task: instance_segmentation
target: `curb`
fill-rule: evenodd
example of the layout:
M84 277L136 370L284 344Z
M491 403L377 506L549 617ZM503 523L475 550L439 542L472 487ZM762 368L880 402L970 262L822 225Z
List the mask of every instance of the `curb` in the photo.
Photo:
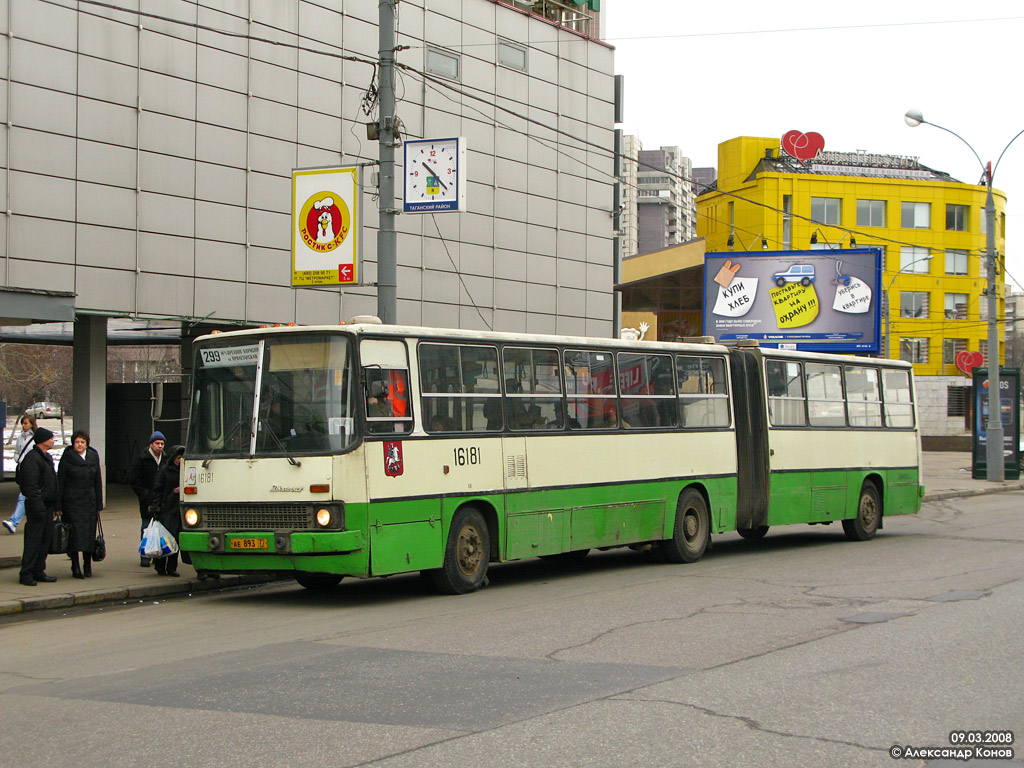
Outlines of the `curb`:
M281 581L276 575L249 575L225 575L218 579L210 579L203 581L196 579L176 580L170 583L151 584L103 589L0 601L0 616L14 615L33 611L91 605L127 600L169 596L192 592L222 591L245 586Z
M1020 491L1024 490L1024 483L1017 483L1012 485L991 486L978 489L973 489L953 490L930 493L926 493L922 499L922 503L937 501L953 498L962 497L969 497L1000 493Z

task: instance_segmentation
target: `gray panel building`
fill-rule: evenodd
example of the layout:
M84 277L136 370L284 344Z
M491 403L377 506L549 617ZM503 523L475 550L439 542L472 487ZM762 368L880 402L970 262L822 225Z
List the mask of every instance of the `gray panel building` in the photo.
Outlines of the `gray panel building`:
M377 59L376 1L114 0L124 11L89 2L0 1L3 129L5 205L2 286L73 291L78 312L205 318L217 321L321 323L375 310L374 289L290 288L290 176L292 168L373 162L377 145L365 138ZM469 144L467 213L399 216L399 321L408 323L605 335L611 331L613 51L609 47L509 4L492 0L413 0L399 4L399 51L398 113L408 137L465 135ZM365 198L365 278L374 281L376 208L369 188Z
M375 288L291 288L291 171L297 168L374 162L378 151L364 124L376 120L377 0L141 0L0 0L0 161L6 214L0 217L0 289L29 292L23 302L4 301L7 321L68 320L70 293L76 320L75 418L96 435L102 423L102 360L107 316L162 318L219 323L329 323L376 311ZM465 213L398 216L398 322L411 324L608 336L612 334L614 53L610 46L514 4L493 0L403 0L399 5L397 111L406 138L465 136L468 146L468 209ZM364 280L376 279L375 242L378 204L369 186L364 194Z

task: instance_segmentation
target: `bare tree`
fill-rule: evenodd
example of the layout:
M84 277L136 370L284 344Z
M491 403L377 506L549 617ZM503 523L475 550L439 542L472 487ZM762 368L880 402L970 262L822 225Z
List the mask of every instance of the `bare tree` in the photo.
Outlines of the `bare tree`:
M0 343L0 399L7 401L9 411L20 411L36 401L49 400L61 405L65 410L70 410L72 389L72 349L66 346Z

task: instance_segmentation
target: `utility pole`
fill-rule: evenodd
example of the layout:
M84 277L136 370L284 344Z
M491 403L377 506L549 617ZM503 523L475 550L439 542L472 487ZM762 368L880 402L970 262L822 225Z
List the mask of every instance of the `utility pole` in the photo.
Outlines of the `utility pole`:
M986 431L986 448L987 480L997 482L1003 481L1005 476L1004 455L1004 431L1001 416L1001 389L998 323L998 274L995 241L996 220L993 193L993 167L989 162L985 167L987 194L985 210L986 221L987 255L987 303L988 325L987 343L988 349L989 415Z
M397 131L395 111L394 70L396 41L395 26L395 8L398 0L379 0L379 121L378 125L379 167L379 227L377 235L377 314L384 324L394 324L397 320L397 248L395 194L395 150Z
M995 164L983 162L974 147L956 132L925 119L919 109L910 109L904 116L906 123L911 127L927 124L951 134L960 140L970 149L981 166L987 190L985 213L986 228L987 294L988 395L989 411L986 429L986 465L987 481L1001 482L1005 480L1004 431L1001 416L1001 388L998 315L998 256L996 252L996 214L993 193L994 173L1005 153L1018 137L1024 134L1024 129L1017 133L1002 150Z

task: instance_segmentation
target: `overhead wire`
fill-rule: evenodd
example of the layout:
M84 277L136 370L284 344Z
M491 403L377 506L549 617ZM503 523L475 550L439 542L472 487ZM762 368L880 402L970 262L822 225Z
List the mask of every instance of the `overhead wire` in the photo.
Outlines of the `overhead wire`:
M86 10L83 6L91 6L229 37L248 40L368 65L374 70L367 96L377 75L377 60L347 52L345 48L318 40L315 42L335 48L338 52L296 43L256 36L248 32L237 32L132 8L127 8L102 0L77 0L80 13L110 20L108 16ZM486 105L570 140L569 148L581 151L593 151L614 159L617 155L614 149L579 137L550 124L532 118L487 98L473 94L468 88L488 95L488 91L464 84L456 86L443 79L396 61L394 70L399 76L402 71L413 73L437 88L443 88ZM718 189L683 175L639 160L618 155L650 170L658 171L685 183L743 202L800 220L820 228L827 228L860 238L903 246L927 247L931 250L938 250L918 243L883 236L868 231L836 225L824 224L804 215L785 211L775 206L745 197L737 193ZM742 34L814 31L825 29L861 28L879 26L907 26L914 25L1018 20L1024 18L1016 16L990 19L973 19L954 21L914 22L872 25L852 25L835 27L805 28L714 33L696 33L673 36L652 36L638 39L654 39L658 37L691 37ZM527 138L536 140L559 154L583 165L588 163L546 142L555 141L527 134ZM477 110L482 116L509 130L517 131L511 126L505 125ZM622 184L622 179L597 168L600 173ZM296 32L285 32L299 40L312 40ZM61 7L68 7L55 0L38 0L42 2ZM1005 263L1001 268L1020 288L1024 286L1005 270ZM705 218L726 224L724 220L711 217L704 213ZM980 255L987 255L980 249L968 249ZM354 132L354 127L349 127L358 141L361 153L361 142ZM421 46L404 45L399 48L412 48ZM375 96L371 101L371 107L376 105ZM254 20L258 25L269 26ZM779 243L772 237L771 242Z
M343 52L338 53L295 43L271 39L240 32L235 32L137 9L126 8L103 0L79 0L81 5L88 5L231 37L250 40L369 65L374 68L374 78L377 74L377 61L349 53L342 47L326 44ZM482 103L536 126L546 129L575 143L574 149L592 150L614 159L615 149L579 137L550 124L532 118L487 98L473 94L470 90L477 90L485 94L489 92L464 84L458 86L409 65L396 62L395 72L405 71L413 73L436 86ZM868 231L816 222L811 217L785 211L769 204L747 198L737 193L720 190L691 178L635 159L639 166L664 173L682 182L778 213L788 214L792 218L799 219L819 227L826 227L859 237L900 245L921 245L916 243L885 237ZM584 165L586 161L571 156L559 149L554 150L560 154ZM601 174L620 182L618 177L599 170ZM56 0L39 0L47 4L62 5ZM302 40L310 39L296 33L286 33ZM90 15L107 18L101 15L82 10ZM518 130L510 126L504 125L508 130ZM401 46L408 49L414 46Z

